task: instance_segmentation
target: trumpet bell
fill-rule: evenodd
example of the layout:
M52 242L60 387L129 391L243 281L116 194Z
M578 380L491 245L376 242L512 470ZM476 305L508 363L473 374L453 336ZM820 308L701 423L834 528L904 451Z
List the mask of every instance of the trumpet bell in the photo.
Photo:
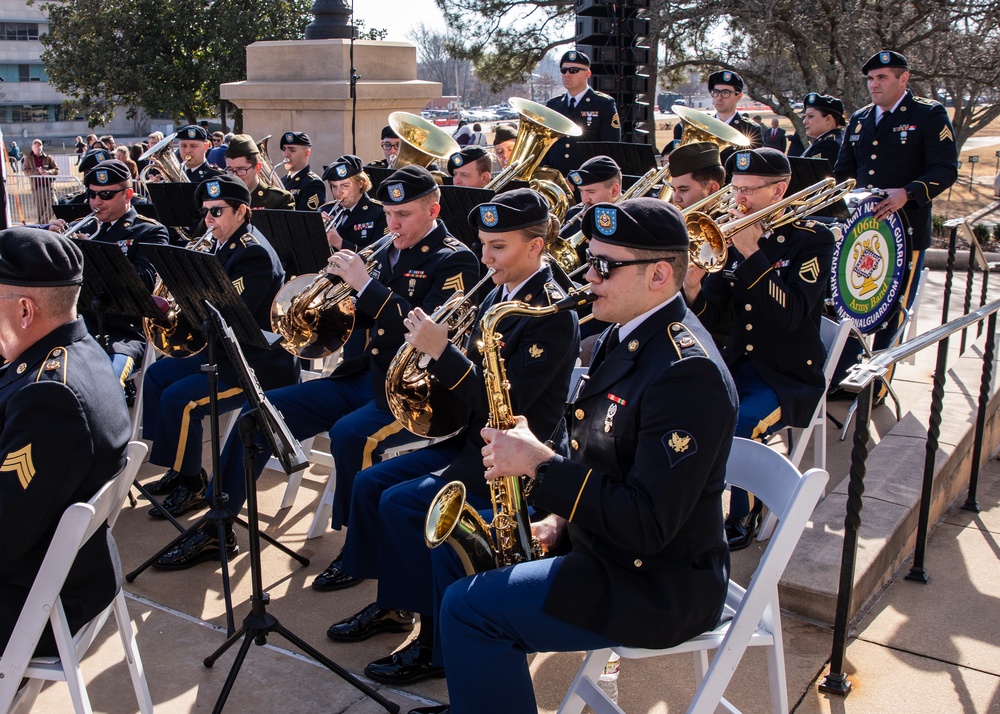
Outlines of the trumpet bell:
M282 286L272 303L270 317L272 330L282 337L282 345L287 351L304 359L322 359L340 349L351 335L355 321L354 301L348 297L332 306L328 305L323 294L309 299L309 304L303 305L301 296L317 278L316 273L296 277Z
M718 226L707 214L697 211L693 211L684 215L686 225L690 240L689 249L690 259L696 266L709 273L719 272L725 264L728 254L727 240Z
M435 162L446 162L451 155L461 150L457 142L446 132L434 124L418 116L405 112L394 112L389 115L389 125L399 137L401 145L392 168L398 169L408 165L418 165L426 167Z

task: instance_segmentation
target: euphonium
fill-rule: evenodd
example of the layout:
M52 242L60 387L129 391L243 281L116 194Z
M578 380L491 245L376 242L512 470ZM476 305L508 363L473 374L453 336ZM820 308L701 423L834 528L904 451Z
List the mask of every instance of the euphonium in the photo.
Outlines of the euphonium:
M163 281L158 279L153 292L153 297L165 300L168 306L163 317L158 319L143 318L144 333L151 346L158 352L166 356L182 358L200 353L207 345L207 341L199 326L193 324L182 312ZM214 250L213 228L208 228L204 234L188 243L186 249L208 253Z
M456 394L442 385L426 371L430 357L405 342L396 353L387 371L385 385L387 401L393 416L409 431L420 436L437 438L451 436L467 425L465 405ZM492 267L478 284L468 291L457 291L429 318L435 323L448 325L450 342L457 345L469 332L474 324L478 308L472 301L481 286L495 273Z
M321 359L337 351L349 338L354 326L355 314L351 288L338 277L322 272L297 277L285 284L279 291L272 304L270 318L273 331L282 337L281 345L289 352L304 359ZM357 254L366 262L367 271L371 273L377 265L374 256L393 241L398 234L387 234Z
M259 156L259 160L262 166L259 178L265 186L281 188L280 178L276 174L275 168L270 160L268 153L268 142L272 135L269 134L256 143Z
M494 514L492 522L488 523L466 501L464 483L453 481L440 490L431 503L425 522L425 542L432 549L446 542L456 551L467 575L536 559L541 550L537 540L532 538L522 484L519 475L490 480L489 484ZM518 315L539 317L583 306L597 297L580 291L549 306L533 307L518 301L501 302L489 309L480 322L482 338L483 371L489 409L488 427L509 430L515 423L503 361L500 354L502 336L497 330L498 324L507 317Z
M173 150L172 142L177 136L176 132L166 137L145 152L140 157L140 161L148 160L149 164L144 167L138 178L144 186L147 181L148 171L155 170L161 174L165 181L174 183L191 182Z

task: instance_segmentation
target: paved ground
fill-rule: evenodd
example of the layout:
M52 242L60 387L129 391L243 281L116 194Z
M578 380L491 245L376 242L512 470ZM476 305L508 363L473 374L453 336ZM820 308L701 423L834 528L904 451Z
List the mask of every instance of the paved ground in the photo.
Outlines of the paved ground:
M847 652L855 690L846 700L819 694L816 687L831 652L830 629L785 614L783 624L789 697L794 710L802 712L1000 712L1000 624L998 558L1000 551L1000 464L993 462L983 472L980 495L981 514L951 509L933 533L928 552L929 584L923 585L896 579L860 624ZM221 570L217 564L205 564L181 573L146 572L126 588L151 691L157 711L183 713L210 710L223 686L234 650L208 670L201 661L224 641L225 610L221 592ZM314 593L308 583L338 553L344 534L331 532L311 541L305 538L324 476L323 469L312 468L290 510L278 511L285 478L271 471L260 482L262 528L313 561L305 569L273 548L263 550L263 582L273 601L270 610L287 627L352 672L403 645L407 635L384 635L356 645L336 645L323 635L328 624L355 612L374 598L374 582L337 593ZM265 712L376 712L382 710L343 681L297 653L289 643L274 636L265 648L252 647L226 709ZM619 681L620 701L625 711L655 713L682 711L694 689L689 657L623 663ZM136 711L116 636L108 627L83 664L95 711L125 713ZM137 566L175 533L168 524L147 518L147 503L122 514L116 532L126 570ZM581 659L579 654L534 656L532 666L540 712L554 712ZM769 712L764 658L751 652L738 669L728 695L745 712ZM903 402L928 389L933 353L901 368L896 378ZM416 684L405 692L379 691L407 708L448 699L443 681ZM249 611L250 583L247 553L240 553L231 565L237 621ZM933 272L918 326L921 332L939 324L942 274ZM827 432L832 487L847 474L850 442L840 442L833 427ZM66 685L53 684L42 691L35 712L70 712ZM734 578L745 584L760 554L759 547L734 554ZM895 420L884 407L875 412L875 439L888 432ZM842 420L847 403L837 402L830 406L832 416ZM140 476L151 479L162 471L145 464Z

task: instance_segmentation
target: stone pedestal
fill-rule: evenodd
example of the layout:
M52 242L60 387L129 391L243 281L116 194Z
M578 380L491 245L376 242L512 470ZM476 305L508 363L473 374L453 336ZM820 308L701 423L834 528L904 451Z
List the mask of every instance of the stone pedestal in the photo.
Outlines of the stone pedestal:
M258 140L270 133L269 153L275 165L280 164L279 138L286 131L304 131L314 143L310 166L317 173L342 154L352 153L351 131L352 103L350 95L350 41L343 39L326 40L257 42L247 47L247 80L221 85L221 96L243 109L243 130ZM354 66L361 77L356 84L357 98L355 121L356 152L366 163L384 158L380 145L380 134L392 111L405 111L418 114L429 101L441 95L441 84L416 79L416 48L407 42L354 41Z

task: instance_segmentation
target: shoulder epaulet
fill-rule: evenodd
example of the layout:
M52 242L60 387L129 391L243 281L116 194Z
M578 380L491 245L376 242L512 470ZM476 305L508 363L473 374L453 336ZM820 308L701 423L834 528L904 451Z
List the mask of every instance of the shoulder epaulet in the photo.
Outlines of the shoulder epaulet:
M452 236L445 236L443 243L448 247L454 250L460 250L466 246L460 241Z
M673 322L669 326L667 331L677 351L679 358L684 358L702 356L707 356L707 352L697 339L682 322Z
M42 363L36 376L35 382L50 381L56 381L66 384L67 358L67 352L65 347L58 346L52 348Z
M368 203L372 205L383 206L384 204L380 201L374 198L370 197L366 199Z
M313 179L316 180L322 181L321 177L315 173L310 170L308 173L308 176Z
M259 242L253 234L248 232L243 235L240 239L242 246L259 245Z
M933 106L940 105L940 102L930 98L922 97L913 95L914 102L920 104L928 106Z
M140 221L157 225L159 225L158 221L142 214L137 213L136 220L137 222Z
M605 93L595 90L593 90L595 95L602 98L606 99L613 100L613 97Z
M802 219L795 222L795 227L812 232L816 233L816 221L812 220L806 220Z
M566 294L558 284L553 281L547 281L544 285L544 292L547 297L549 306L550 305L566 297Z

